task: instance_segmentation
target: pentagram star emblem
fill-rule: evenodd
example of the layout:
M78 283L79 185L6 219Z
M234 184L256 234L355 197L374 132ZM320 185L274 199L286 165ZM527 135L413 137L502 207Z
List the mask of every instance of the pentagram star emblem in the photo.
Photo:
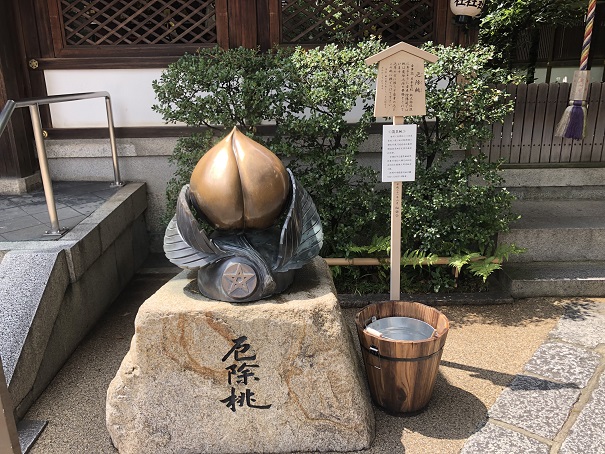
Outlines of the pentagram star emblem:
M256 274L252 268L248 265L239 263L233 263L226 268L222 277L222 287L229 296L236 298L244 298L250 295L256 288L257 281Z

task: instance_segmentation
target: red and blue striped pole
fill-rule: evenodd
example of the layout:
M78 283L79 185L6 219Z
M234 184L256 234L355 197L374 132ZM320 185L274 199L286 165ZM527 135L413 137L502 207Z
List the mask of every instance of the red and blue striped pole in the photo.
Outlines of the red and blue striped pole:
M555 135L563 138L580 139L584 138L586 119L586 101L590 80L590 72L588 69L588 61L596 8L597 0L589 0L589 5L585 23L585 30L581 54L580 71L575 71L569 98L569 106L566 108L560 121L556 128Z

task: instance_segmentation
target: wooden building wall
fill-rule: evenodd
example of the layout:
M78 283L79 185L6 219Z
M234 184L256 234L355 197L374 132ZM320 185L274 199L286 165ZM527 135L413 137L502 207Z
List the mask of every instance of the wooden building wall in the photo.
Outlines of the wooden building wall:
M20 39L22 32L21 26L17 11L10 2L0 2L0 108L4 107L8 99L19 99L30 96L30 83L27 70L22 56L24 52L23 43ZM33 174L38 167L34 152L32 141L31 125L28 112L18 109L14 113L10 122L0 138L0 178L5 177L21 178Z

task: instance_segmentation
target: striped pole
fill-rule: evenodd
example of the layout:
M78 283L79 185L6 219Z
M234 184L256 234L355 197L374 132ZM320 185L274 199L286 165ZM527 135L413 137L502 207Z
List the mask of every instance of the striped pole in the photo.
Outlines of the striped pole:
M597 0L589 0L589 4L585 22L585 29L580 62L580 69L575 71L569 97L569 105L565 110L555 130L555 135L559 137L579 140L584 137L587 111L586 102L588 91L590 84L590 72L588 69L588 62L596 8Z
M596 6L597 0L590 0L587 14L586 19L585 31L584 36L581 55L580 70L588 70L588 60L589 54L595 15L596 10Z

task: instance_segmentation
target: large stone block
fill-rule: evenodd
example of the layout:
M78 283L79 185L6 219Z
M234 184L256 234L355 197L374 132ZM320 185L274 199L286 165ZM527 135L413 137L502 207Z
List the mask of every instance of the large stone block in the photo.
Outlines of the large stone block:
M7 254L0 265L0 340L0 349L6 378L14 405L18 406L29 392L33 384L55 320L60 312L60 305L69 283L69 275L66 257L64 251L47 251L43 252L23 251L12 251Z
M121 453L239 453L317 451L352 451L369 448L374 434L374 417L358 356L338 304L329 271L323 260L318 258L300 270L290 291L273 298L247 304L234 304L209 300L189 290L191 280L185 271L170 281L141 306L135 322L136 331L129 351L109 388L107 398L107 427L115 445Z

